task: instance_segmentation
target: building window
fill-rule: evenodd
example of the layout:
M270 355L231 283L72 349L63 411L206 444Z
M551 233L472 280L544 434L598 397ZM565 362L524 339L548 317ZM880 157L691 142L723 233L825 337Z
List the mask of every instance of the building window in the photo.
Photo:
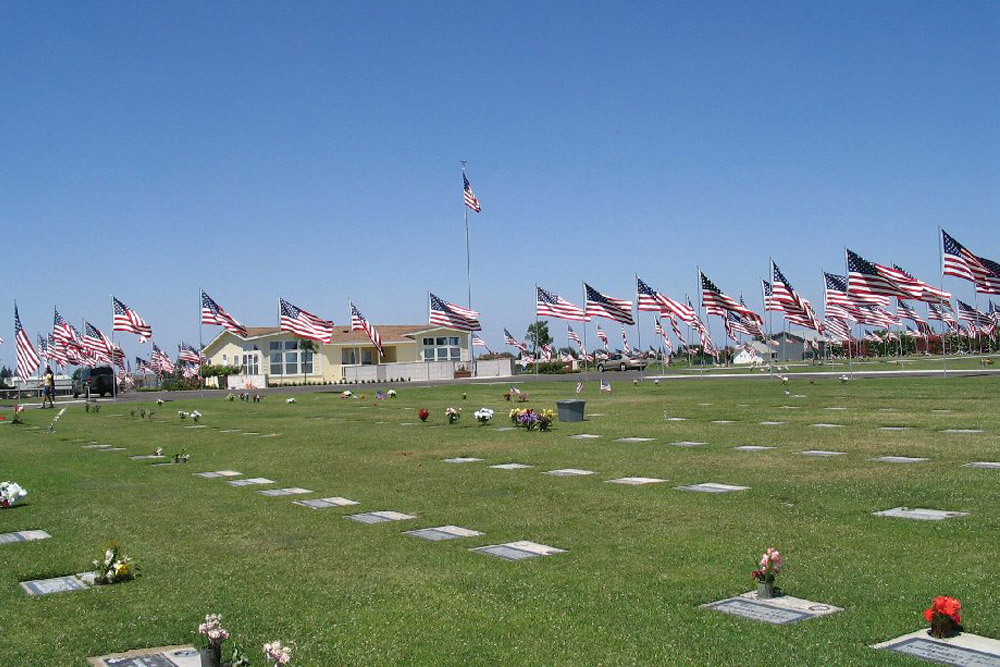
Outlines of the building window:
M461 354L460 339L456 336L451 337L423 338L423 359L428 362L433 361L461 361Z
M355 349L351 348L352 349L342 349L342 365L352 365L356 364L355 353Z
M309 374L313 374L313 353L309 351L299 351L300 342L296 340L287 340L285 341L273 341L269 343L269 362L270 374L275 376Z
M247 375L259 375L259 355L255 352L242 355L242 374Z

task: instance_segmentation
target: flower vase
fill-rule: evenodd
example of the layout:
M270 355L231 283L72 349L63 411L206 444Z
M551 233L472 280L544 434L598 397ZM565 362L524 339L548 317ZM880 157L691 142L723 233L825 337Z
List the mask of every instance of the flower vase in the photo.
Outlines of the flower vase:
M961 626L955 622L953 618L945 614L935 614L934 618L931 623L930 635L936 638L947 638L957 636L960 632Z
M201 648L200 649L201 667L221 667L222 663L222 649L221 644L210 644Z
M770 599L774 597L774 582L758 581L757 588L757 599Z

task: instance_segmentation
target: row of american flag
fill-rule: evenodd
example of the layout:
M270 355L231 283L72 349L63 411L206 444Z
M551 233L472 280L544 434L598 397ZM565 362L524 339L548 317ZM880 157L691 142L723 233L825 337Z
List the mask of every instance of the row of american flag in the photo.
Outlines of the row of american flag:
M916 338L932 333L928 320L941 321L951 332L972 335L995 334L1000 326L1000 308L990 301L987 313L913 276L898 264L878 264L846 248L846 275L824 272L824 317L820 318L809 301L797 292L775 261L770 261L769 278L760 280L764 312L778 312L788 322L817 332L832 342L849 342L852 324L888 330L892 326L905 327L902 334ZM55 310L52 333L37 338L37 348L23 329L15 303L15 334L17 349L17 376L25 379L37 371L43 358L60 366L111 363L125 371L130 366L123 351L111 339L85 319L82 334ZM681 324L693 331L707 354L720 354L705 322L689 297L675 300L636 276L636 310L656 313L654 332L668 351L675 351L664 320L682 346L688 346ZM597 317L621 323L622 351L631 352L625 326L634 325L633 301L612 297L584 282L584 303L581 307L536 284L536 317L588 322ZM738 342L739 336L764 337L762 316L749 307L741 294L738 300L724 293L704 272L698 270L700 301L706 315L721 317L728 338ZM942 229L941 234L942 274L971 282L977 294L1000 295L1000 264L972 252ZM428 293L428 324L470 332L473 346L490 349L476 332L481 331L480 313ZM334 323L278 297L279 330L324 343L332 341ZM178 366L194 374L204 361L201 351L181 341L176 364L154 342L149 360L136 358L137 370L171 374ZM152 339L152 328L134 309L112 296L112 331L136 334L142 343ZM242 339L247 337L247 328L202 289L201 294L201 324L218 325ZM351 330L363 331L382 355L384 345L377 329L350 300ZM590 362L608 351L609 335L597 325L597 334L606 351L591 354L579 334L568 327L568 339L579 347L579 357ZM528 346L504 329L504 343L528 355ZM921 317L910 302L924 302L928 308L927 319ZM552 360L555 355L550 345L540 348L541 360ZM467 196L475 197L463 176ZM897 312L888 310L894 298ZM867 340L878 335L868 331Z

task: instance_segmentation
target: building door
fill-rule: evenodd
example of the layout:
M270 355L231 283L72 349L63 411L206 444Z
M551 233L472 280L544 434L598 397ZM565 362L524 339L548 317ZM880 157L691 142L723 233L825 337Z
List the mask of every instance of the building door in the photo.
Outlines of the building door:
M254 376L260 374L260 361L259 352L254 351L245 353L242 356L242 374Z

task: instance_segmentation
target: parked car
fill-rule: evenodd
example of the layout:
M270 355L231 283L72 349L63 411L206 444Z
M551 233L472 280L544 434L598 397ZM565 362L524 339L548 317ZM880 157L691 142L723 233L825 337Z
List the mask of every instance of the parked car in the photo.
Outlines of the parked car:
M88 387L91 395L98 395L102 397L113 394L114 390L115 377L113 369L109 366L100 366L96 367L81 367L74 372L73 377L72 394L74 398L78 398L81 394L86 395Z
M612 354L606 359L599 360L597 367L600 372L607 370L618 370L622 371L631 370L644 370L647 365L647 360L642 358L630 357L620 354Z

